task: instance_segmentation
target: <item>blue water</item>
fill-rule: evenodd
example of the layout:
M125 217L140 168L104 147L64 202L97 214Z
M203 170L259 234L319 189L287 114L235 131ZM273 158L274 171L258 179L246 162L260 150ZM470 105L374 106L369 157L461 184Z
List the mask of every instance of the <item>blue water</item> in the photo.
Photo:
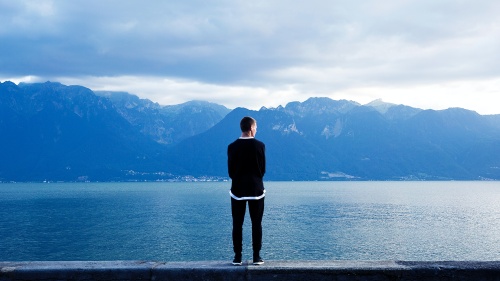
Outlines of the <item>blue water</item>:
M266 208L263 222L264 234L262 257L269 260L500 260L500 182L266 182ZM98 183L0 184L0 260L7 261L36 260L152 260L163 261L232 260L230 201L227 182L201 183ZM244 258L251 258L250 221L247 214L244 230Z

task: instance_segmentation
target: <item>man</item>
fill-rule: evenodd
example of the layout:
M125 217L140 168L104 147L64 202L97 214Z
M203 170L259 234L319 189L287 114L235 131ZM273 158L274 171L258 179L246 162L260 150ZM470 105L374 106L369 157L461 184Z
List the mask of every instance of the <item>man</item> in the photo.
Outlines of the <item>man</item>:
M262 142L255 139L257 128L257 124L256 120L250 117L245 117L240 121L241 137L229 145L227 150L228 160L228 170L229 176L232 180L230 193L233 223L232 240L233 238L233 248L235 255L232 265L242 265L242 239L243 225L247 201L252 225L253 264L259 265L264 263L260 256L260 252L262 243L262 219L264 211L264 200L265 192L263 179L266 169L265 146Z

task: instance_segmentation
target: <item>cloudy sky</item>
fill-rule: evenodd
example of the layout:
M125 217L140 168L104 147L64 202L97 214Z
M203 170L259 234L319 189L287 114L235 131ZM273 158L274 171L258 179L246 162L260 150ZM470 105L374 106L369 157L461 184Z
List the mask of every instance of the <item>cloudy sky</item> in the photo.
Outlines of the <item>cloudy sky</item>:
M126 91L165 105L176 104L195 99L210 101L234 108L239 106L254 109L284 105L291 101L303 101L310 97L326 97L351 100L364 104L376 99L427 109L462 107L484 114L500 114L500 0L310 0L306 1L260 0L245 1L233 0L180 0L176 1L162 0L70 0L0 0L0 81L27 82L57 81L69 85L82 85L94 90Z

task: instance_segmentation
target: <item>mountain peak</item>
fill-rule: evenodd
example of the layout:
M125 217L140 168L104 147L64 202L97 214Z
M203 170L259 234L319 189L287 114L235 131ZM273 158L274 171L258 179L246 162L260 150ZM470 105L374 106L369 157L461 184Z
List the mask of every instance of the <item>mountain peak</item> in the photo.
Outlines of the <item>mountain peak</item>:
M0 82L0 87L17 87L17 86L14 82L8 81L3 81L5 82Z
M387 112L391 107L396 106L396 104L384 102L382 99L376 99L365 105L366 106L374 108L374 109L383 114Z
M356 107L357 107L361 104L351 101L345 100L335 100L325 97L312 97L303 102L291 102L286 105L285 109L289 112L302 116L305 114L312 114L316 115L328 113L345 113Z
M99 96L104 97L108 99L117 106L126 108L131 109L135 108L142 111L148 108L157 109L161 108L159 104L155 103L148 99L141 99L137 96L133 94L127 92L113 91L96 91L95 94Z
M170 105L162 106L162 111L166 113L175 113L177 114L181 112L192 112L211 111L216 113L222 117L229 113L230 109L226 108L225 106L210 102L207 101L195 100L190 101L175 105Z

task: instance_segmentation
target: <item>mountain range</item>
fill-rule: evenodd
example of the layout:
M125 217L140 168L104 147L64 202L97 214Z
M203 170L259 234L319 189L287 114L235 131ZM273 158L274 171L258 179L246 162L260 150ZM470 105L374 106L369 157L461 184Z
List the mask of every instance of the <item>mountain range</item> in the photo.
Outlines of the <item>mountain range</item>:
M120 92L94 92L82 86L68 86L52 82L17 85L8 81L0 84L0 181L107 181L164 180L227 180L226 157L227 145L240 136L239 121L244 116L253 116L258 122L257 138L266 143L267 165L265 180L500 180L500 115L481 115L473 111L457 108L442 110L424 110L403 105L390 104L379 100L363 105L352 101L323 98L311 98L303 102L292 102L276 108L262 108L257 111L241 108L231 110L221 105L200 101L192 101L178 105L164 106L128 93Z

